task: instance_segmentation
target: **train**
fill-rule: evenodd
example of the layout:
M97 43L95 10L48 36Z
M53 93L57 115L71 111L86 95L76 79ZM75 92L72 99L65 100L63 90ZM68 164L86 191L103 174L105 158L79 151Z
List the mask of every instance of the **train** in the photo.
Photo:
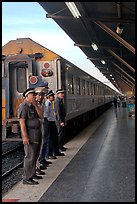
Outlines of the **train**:
M30 38L19 38L10 41L2 47L2 136L3 140L21 140L19 121L17 117L17 110L20 103L24 100L23 93L27 88L31 87L36 88L42 83L48 83L48 89L55 91L60 88L65 90L65 96L64 101L67 113L66 119L67 125L68 139L78 130L85 125L102 113L112 105L113 97L117 94L116 91L107 86L72 63L54 52L34 41Z

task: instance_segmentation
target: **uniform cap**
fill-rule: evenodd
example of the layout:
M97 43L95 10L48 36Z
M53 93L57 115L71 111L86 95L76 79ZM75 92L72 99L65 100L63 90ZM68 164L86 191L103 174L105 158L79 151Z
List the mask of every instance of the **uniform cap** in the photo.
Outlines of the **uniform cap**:
M64 93L64 90L62 89L58 89L56 92L57 94L62 93Z
M48 96L54 96L55 95L53 91L51 90L45 95Z
M49 87L48 86L48 82L44 82L42 81L39 85L39 86L35 88L35 92L36 94L41 93L45 94L46 93L47 93Z
M28 88L25 92L24 90L23 96L26 97L28 95L26 94L33 93L35 94L35 90L32 88Z
M43 89L43 87L39 87L35 88L35 93L37 94L43 92L44 87Z

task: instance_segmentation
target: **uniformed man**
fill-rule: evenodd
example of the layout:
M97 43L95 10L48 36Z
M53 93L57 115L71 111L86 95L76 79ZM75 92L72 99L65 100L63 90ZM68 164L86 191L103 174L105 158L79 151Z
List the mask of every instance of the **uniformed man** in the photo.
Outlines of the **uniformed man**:
M44 94L41 89L41 86L40 88L38 87L36 88L35 89L35 94L36 92L35 99L36 97L37 106L39 106L39 109L40 107L44 115L43 107L44 101L43 102L44 98ZM40 169L40 165L38 160L37 159L36 168L36 174L39 175L45 175L45 172L41 171ZM42 120L41 118L41 126L42 136L41 140L42 138L41 143L41 147L42 149L43 136L43 132L44 130L43 126L44 120L44 116ZM40 151L41 153L41 148Z
M58 158L55 156L61 156L63 155L59 152L58 145L58 134L56 124L56 119L54 107L53 103L55 99L54 95L55 95L51 89L46 95L47 99L44 106L44 141L40 157L39 158L39 162L44 165L47 158L48 159L54 159Z
M48 87L47 85L49 84L45 83L42 83L40 86L35 88L36 98L37 105L40 107L43 113L44 116L44 113L44 105L45 101L44 97L46 93L47 95L48 91ZM43 170L47 169L46 167L53 162L47 161L46 160L44 165L40 165L39 160L38 158L37 162L36 167L37 165L36 170L36 174L39 175L43 175L46 173L40 170L42 169ZM42 134L41 149L42 151L42 147L44 140L44 117L43 118L42 120L41 118L41 124ZM40 153L41 155L41 150Z
M56 124L58 129L58 133L59 149L62 151L67 151L65 150L68 148L64 147L65 141L65 132L66 118L65 120L66 116L66 112L64 102L64 90L62 89L58 89L56 92L57 96L55 102L56 118Z
M25 98L24 102L20 104L18 111L18 116L20 124L22 136L22 138L24 146L25 155L24 160L23 179L23 184L34 185L38 184L38 182L32 179L40 179L43 177L41 176L37 176L36 173L36 163L38 158L41 145L41 140L42 136L41 127L40 118L43 118L43 113L39 107L37 105L35 97L35 92L33 88L28 88L23 94L23 95Z

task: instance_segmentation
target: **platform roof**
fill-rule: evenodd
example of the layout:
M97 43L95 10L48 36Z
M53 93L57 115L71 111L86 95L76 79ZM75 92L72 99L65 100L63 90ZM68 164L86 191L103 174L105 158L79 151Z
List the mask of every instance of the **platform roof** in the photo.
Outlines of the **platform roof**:
M74 45L79 47L83 51L87 57L103 74L117 89L123 93L134 90L135 84L135 32L135 2L74 2L81 16L75 19L67 6L65 2L39 2L39 3L47 13L46 17L54 19L55 21L65 32L74 42ZM117 34L116 31L117 25L124 30L121 34ZM99 50L94 50L91 45L92 43L96 44ZM105 64L101 64L101 60L105 60Z

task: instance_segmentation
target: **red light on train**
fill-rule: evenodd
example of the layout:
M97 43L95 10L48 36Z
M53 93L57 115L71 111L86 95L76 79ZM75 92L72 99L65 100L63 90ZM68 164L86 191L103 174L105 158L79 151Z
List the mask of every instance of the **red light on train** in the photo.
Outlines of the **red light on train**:
M31 84L35 84L39 81L38 80L37 76L31 76L29 79L29 80Z
M44 67L47 68L49 68L49 63L44 63Z
M42 69L41 71L41 75L44 77L48 77L53 75L53 74L52 70L46 69Z
M41 72L42 76L44 76L45 77L49 75L45 72L43 71Z

